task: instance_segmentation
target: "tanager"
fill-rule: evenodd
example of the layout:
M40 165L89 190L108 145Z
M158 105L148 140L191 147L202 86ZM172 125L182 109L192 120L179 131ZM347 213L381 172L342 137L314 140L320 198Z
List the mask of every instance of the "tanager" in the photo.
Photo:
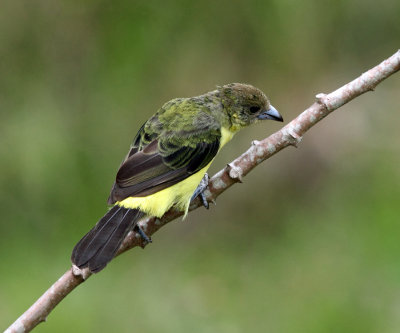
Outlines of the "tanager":
M91 272L97 272L103 269L115 255L127 233L134 229L138 230L137 221L145 215L161 217L173 206L186 214L193 196L202 191L197 189L211 163L224 145L240 130L252 124L268 119L283 122L282 115L272 106L264 93L249 84L233 83L219 87L215 90L196 97L173 99L162 106L139 130L124 161L119 168L107 203L113 206L99 221L74 247L71 259L73 264L81 268L88 267ZM149 239L139 227L140 234L147 240Z

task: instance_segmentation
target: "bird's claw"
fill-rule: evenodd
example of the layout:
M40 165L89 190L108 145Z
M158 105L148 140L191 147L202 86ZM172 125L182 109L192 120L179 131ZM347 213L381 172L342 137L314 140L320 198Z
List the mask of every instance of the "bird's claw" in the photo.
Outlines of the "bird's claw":
M191 202L199 196L203 206L207 209L209 209L209 204L204 194L204 192L208 186L209 178L208 174L206 172L204 176L198 186L194 192L191 198Z
M143 240L145 244L143 245L146 245L150 243L152 243L152 241L151 237L147 236L147 235L139 225L136 225L134 229L141 237Z

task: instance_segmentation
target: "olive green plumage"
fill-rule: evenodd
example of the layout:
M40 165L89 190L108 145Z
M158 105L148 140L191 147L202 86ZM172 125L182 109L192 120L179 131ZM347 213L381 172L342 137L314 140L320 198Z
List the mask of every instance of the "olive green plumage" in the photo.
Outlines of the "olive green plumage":
M258 89L250 85L234 83L218 87L218 89L197 97L173 99L162 106L139 130L124 161L119 169L107 203L116 205L74 248L72 259L73 263L80 267L89 267L91 271L99 271L111 260L125 236L136 224L137 219L144 214L160 217L173 205L186 212L192 195L217 153L233 136L237 131L260 120L267 119L282 121L280 114L270 105L267 97ZM130 215L134 221L130 221Z

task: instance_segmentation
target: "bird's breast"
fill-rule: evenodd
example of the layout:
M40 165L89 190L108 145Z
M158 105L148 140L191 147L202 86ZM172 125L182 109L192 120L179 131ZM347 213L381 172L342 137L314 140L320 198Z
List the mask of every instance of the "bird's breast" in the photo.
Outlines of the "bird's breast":
M220 149L228 142L232 139L235 133L235 132L232 131L223 127L221 127L221 136L220 145L219 149Z

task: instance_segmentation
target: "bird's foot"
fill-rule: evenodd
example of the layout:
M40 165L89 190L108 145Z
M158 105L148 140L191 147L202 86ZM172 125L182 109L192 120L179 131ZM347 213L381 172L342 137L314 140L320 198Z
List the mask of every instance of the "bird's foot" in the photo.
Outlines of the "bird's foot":
M209 181L209 177L207 173L206 172L200 183L194 192L191 198L191 202L199 196L201 200L203 206L207 209L209 209L209 204L205 197L204 192L208 186Z
M139 225L136 225L134 229L134 231L136 231L140 235L143 240L144 240L146 246L148 243L152 243L152 241L151 237L147 236L145 232L143 230Z

